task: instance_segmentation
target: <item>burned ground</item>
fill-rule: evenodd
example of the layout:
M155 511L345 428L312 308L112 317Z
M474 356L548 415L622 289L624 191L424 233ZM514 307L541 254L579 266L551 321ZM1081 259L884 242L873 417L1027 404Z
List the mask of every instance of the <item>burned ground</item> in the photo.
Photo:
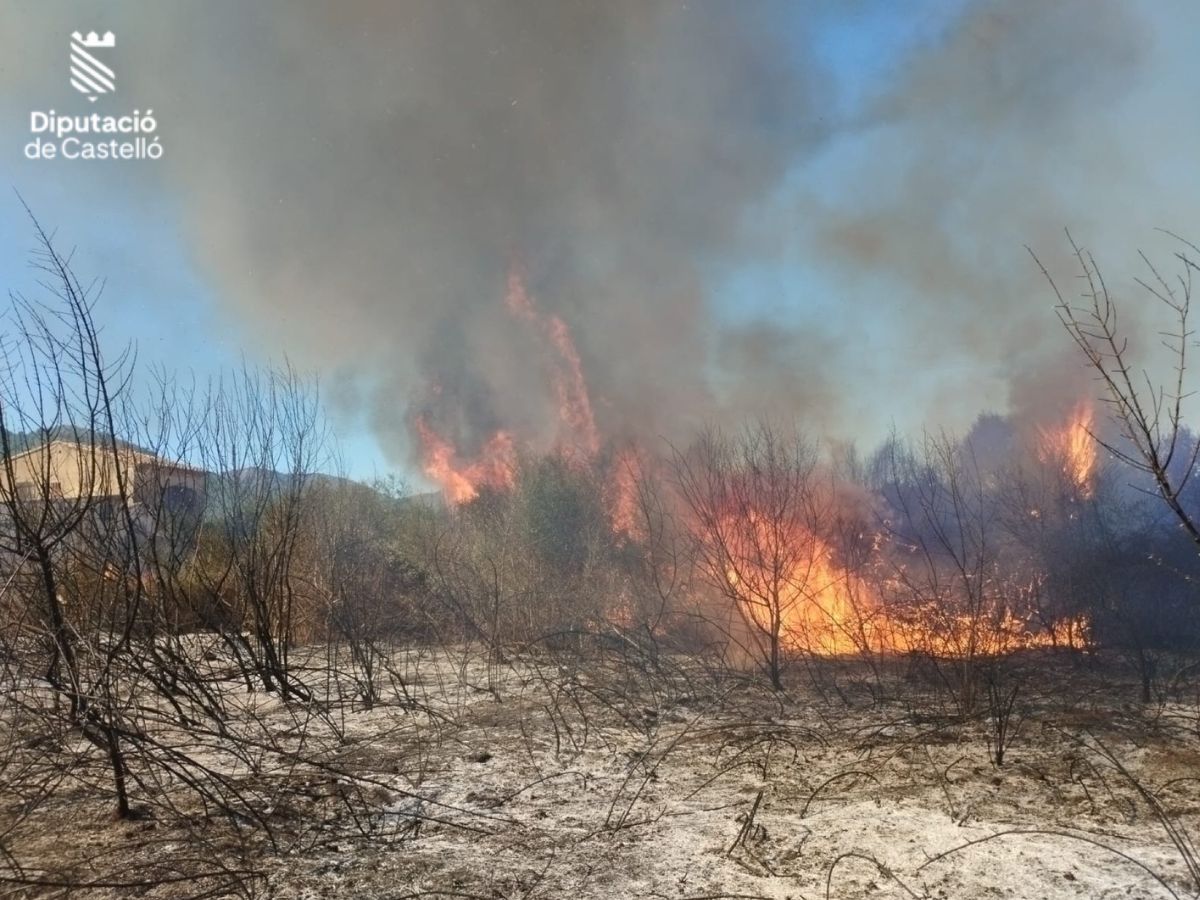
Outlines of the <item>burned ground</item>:
M797 897L1171 897L1191 894L1196 873L1187 829L1197 825L1195 740L1200 721L1194 686L1147 707L1107 658L1041 654L1012 662L1009 678L1020 686L1004 765L995 765L995 728L986 708L968 717L947 706L908 662L814 660L789 672L791 688L776 695L754 678L680 657L634 674L625 658L536 653L498 663L478 648L392 653L392 686L374 708L336 700L336 683L312 684L315 698L306 710L229 682L239 713L228 725L242 742L235 755L229 739L162 728L161 742L230 777L234 790L260 794L261 823L241 822L198 807L181 781L160 775L150 804L134 820L115 824L96 747L68 735L6 734L4 834L7 879L32 894L177 897L209 895L301 897ZM54 881L96 884L90 891L55 889ZM59 782L39 798L37 773Z

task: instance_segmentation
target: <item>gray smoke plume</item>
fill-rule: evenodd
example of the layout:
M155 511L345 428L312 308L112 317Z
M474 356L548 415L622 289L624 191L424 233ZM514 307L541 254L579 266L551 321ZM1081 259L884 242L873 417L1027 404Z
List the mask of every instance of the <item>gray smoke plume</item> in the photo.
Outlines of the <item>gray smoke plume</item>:
M1062 388L1063 403L1088 386L1062 370L1070 346L1054 324L1050 295L1023 247L1033 244L1062 273L1063 226L1125 264L1158 224L1187 232L1195 217L1191 151L1200 130L1180 68L1200 14L1193 5L1137 7L1111 0L980 0L941 18L857 105L844 103L819 41L823 20L878 12L882 5L561 0L506 2L238 2L108 4L85 25L115 29L129 50L128 95L153 97L171 145L161 184L176 197L195 256L254 344L281 350L327 374L335 400L364 409L394 462L410 460L412 409L423 408L470 449L501 425L545 446L557 426L542 342L504 307L508 272L520 269L540 312L560 317L573 334L603 434L680 435L697 422L770 411L842 436L875 438L895 422L965 425L984 407L1039 407L1043 380ZM731 271L784 262L813 275L767 316L731 319L714 312L714 291ZM0 12L0 41L14 73L5 102L31 88L23 69L48 48L26 36L79 28L77 8L16 1Z
M1140 246L1168 257L1178 247L1154 232L1158 226L1194 235L1200 224L1187 182L1194 182L1174 145L1177 136L1189 144L1200 136L1194 116L1183 122L1173 110L1194 100L1193 71L1178 30L1200 24L1197 7L1173 3L1151 9L1117 2L1019 0L968 4L963 14L870 105L860 123L837 137L817 171L828 178L803 192L792 226L817 254L829 255L847 293L874 296L873 311L889 324L890 370L920 378L935 370L939 384L929 386L926 419L962 423L989 406L1037 424L1097 390L1052 315L1053 295L1024 247L1035 250L1072 302L1081 290L1064 228L1097 256L1118 298L1124 297L1125 325L1136 332L1146 302L1133 285L1133 276L1146 274L1136 254ZM1172 140L1163 142L1165 122L1171 122Z

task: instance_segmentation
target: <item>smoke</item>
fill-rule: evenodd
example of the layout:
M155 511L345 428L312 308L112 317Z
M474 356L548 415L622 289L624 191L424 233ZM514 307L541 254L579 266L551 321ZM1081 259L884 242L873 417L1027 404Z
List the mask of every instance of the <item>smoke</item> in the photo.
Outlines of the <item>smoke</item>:
M741 219L819 139L811 74L770 26L778 10L688 9L677 3L355 3L297 8L295 4L206 5L202 14L171 14L164 26L187 29L202 46L174 65L181 84L204 85L188 95L187 107L210 131L177 157L194 245L252 328L357 383L383 445L402 457L409 447L412 407L427 408L469 453L501 425L542 446L553 438L558 410L538 332L505 309L507 274L517 266L540 310L559 318L573 335L599 424L606 433L676 427L669 419L707 416L715 412L706 364L712 332L704 269L744 254Z
M1156 224L1188 232L1195 211L1175 179L1190 175L1197 132L1186 85L1169 76L1189 54L1197 10L1135 7L1112 0L980 0L933 22L851 102L825 42L829 21L894 11L890 4L686 3L638 0L259 2L210 1L203 4L106 4L104 20L138 51L121 73L130 96L153 96L170 150L162 183L173 195L196 259L254 342L325 372L336 402L364 412L395 463L411 461L413 410L422 410L469 453L502 427L541 447L555 438L558 409L543 335L504 306L509 273L519 270L538 310L569 328L601 434L681 435L697 423L770 411L846 437L875 437L896 421L966 426L984 406L1041 415L1049 396L1064 404L1088 388L1060 362L1071 350L1054 323L1049 293L1023 247L1030 243L1059 267L1063 225L1125 262ZM735 321L722 314L722 285L742 267L786 264L808 271L793 300ZM61 6L16 3L2 32L80 26Z
M1177 250L1153 231L1160 226L1194 235L1199 224L1191 194L1178 188L1192 179L1172 142L1163 142L1163 122L1179 123L1191 143L1200 133L1194 122L1181 123L1175 109L1186 100L1189 63L1176 29L1197 25L1197 10L1178 4L1148 9L1114 1L972 3L925 51L916 54L894 82L866 105L861 120L835 139L804 182L791 225L851 293L874 295L890 329L893 372L939 373L941 382L926 394L939 424L966 422L986 407L1012 412L1020 423L1035 426L1097 391L1054 319L1052 294L1025 246L1047 263L1069 300L1077 300L1078 282L1065 227L1097 256L1126 314L1124 325L1136 333L1147 299L1134 288L1139 248Z

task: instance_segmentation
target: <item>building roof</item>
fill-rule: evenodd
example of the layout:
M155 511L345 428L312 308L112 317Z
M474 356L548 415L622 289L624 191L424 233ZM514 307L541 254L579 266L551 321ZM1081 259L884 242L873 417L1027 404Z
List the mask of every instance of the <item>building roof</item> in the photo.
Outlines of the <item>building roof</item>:
M130 443L117 439L117 450L131 454L138 463L151 462L161 467L170 468L203 474L206 470L182 461L167 459ZM11 456L11 462L46 451L55 445L59 444L82 448L86 451L91 449L92 445L81 440L60 437L56 437L41 442ZM106 438L98 438L95 445L96 453L105 454L113 451Z

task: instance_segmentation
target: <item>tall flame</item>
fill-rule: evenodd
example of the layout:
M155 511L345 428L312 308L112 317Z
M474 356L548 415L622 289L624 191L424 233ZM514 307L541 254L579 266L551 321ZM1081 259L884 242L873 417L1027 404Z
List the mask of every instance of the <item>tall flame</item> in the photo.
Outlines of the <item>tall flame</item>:
M1096 444L1093 437L1094 415L1091 405L1084 400L1073 407L1066 422L1059 428L1041 428L1039 434L1039 456L1044 463L1058 466L1069 481L1083 497L1089 496L1092 490L1097 466Z
M581 359L566 322L557 315L542 312L528 291L518 269L510 271L504 303L509 314L532 328L545 349L544 365L556 405L557 425L554 448L561 456L590 464L600 450L600 439ZM424 474L439 486L448 502L457 505L474 499L482 486L512 487L519 438L509 429L500 429L492 433L480 450L466 459L451 436L438 431L427 416L419 415L412 419L420 447Z
M518 271L514 269L509 275L506 307L512 315L536 328L553 352L548 361L550 379L558 404L558 415L562 430L559 441L560 449L583 453L588 459L598 452L600 441L580 356L566 324L558 315L542 314L529 294Z
M615 454L609 470L606 497L612 531L617 535L624 538L639 540L645 536L639 510L638 482L642 474L642 459L634 445L628 445Z

